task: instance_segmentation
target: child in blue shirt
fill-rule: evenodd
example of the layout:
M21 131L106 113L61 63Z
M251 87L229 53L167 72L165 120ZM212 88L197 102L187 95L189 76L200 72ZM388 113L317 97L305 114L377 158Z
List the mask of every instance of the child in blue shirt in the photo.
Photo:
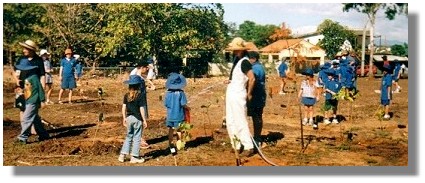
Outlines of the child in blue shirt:
M328 75L328 81L325 82L325 92L326 92L324 108L325 110L324 119L324 123L326 124L330 124L329 116L328 112L332 109L333 118L332 123L338 124L339 123L337 119L336 118L338 104L338 100L333 98L340 90L341 89L341 85L337 79L339 77L334 69L329 69L324 72Z
M186 80L184 76L175 72L171 72L168 76L165 86L167 90L165 95L164 104L167 109L166 125L169 129L168 137L170 150L172 154L175 154L177 151L174 141L174 130L178 129L179 125L181 124L184 119L184 108L188 108L187 105L187 99L183 89L187 85ZM177 130L177 140L181 139L181 133Z
M145 103L144 97L140 91L140 86L142 82L142 78L137 75L130 75L129 80L125 81L129 86L129 91L125 95L123 101L122 111L123 119L123 125L127 127L127 132L126 137L124 142L119 156L118 161L123 162L125 161L125 156L129 154L131 149L131 156L130 163L143 163L145 160L139 154L142 132L147 126L146 118L144 109Z
M392 98L392 94L391 90L392 84L391 66L389 65L384 65L383 68L383 72L384 76L382 77L381 86L381 105L383 105L384 106L385 114L383 119L386 120L390 120L389 109L390 102Z

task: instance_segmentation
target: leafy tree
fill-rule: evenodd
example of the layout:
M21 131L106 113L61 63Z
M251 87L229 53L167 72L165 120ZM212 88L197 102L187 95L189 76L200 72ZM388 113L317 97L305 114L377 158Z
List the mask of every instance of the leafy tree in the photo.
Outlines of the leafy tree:
M333 20L326 19L318 26L317 31L321 33L324 37L318 44L321 47L326 51L327 55L327 57L331 59L335 57L335 56L340 50L340 46L345 42L343 41L347 40L351 42L354 42L356 38L355 34L347 28L341 25L337 22L331 21Z
M237 31L237 35L238 35L242 38L247 41L252 41L258 47L263 47L271 43L269 39L269 37L273 34L276 29L279 29L279 27L274 25L258 25L254 22L250 21L246 21L239 25L239 30Z
M374 28L376 19L376 15L379 9L384 9L385 11L386 16L389 20L393 20L395 18L396 14L403 14L407 15L408 11L408 4L406 3L343 3L343 11L346 12L350 11L352 9L365 14L368 16L371 25L370 30L370 58L369 63L371 68L373 67L374 41ZM373 72L369 72L369 76L373 78ZM364 66L363 62L361 66Z
M285 23L282 23L282 26L279 28L275 29L272 35L270 36L269 37L269 41L272 43L279 40L284 39L290 38L291 37L290 34L292 33L291 29L287 28Z
M405 43L404 45L400 45L396 44L392 46L391 47L391 52L393 55L402 56L406 56L407 54L407 47L404 47L408 45Z

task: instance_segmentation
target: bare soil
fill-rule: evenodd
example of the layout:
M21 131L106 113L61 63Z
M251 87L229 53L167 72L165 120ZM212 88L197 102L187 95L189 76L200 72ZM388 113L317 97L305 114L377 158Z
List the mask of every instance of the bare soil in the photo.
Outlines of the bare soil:
M128 75L118 75L112 78L100 77L85 77L76 91L74 91L73 104L58 104L48 105L40 110L40 116L50 124L45 126L53 138L39 143L36 136L31 136L27 145L16 144L16 138L20 131L19 110L13 107L14 95L10 69L4 69L3 96L3 158L5 166L176 166L236 166L236 161L226 129L221 127L224 116L224 98L226 85L221 83L227 78L221 77L188 79L188 84L185 91L189 99L191 109L191 123L195 126L190 132L193 138L186 145L187 149L179 151L175 157L168 150L167 129L165 125L165 108L162 100L164 92L164 79L156 79L157 90L148 92L149 117L148 127L142 134L151 146L147 149L140 149L147 161L141 164L119 163L117 159L127 129L122 124L121 113L122 97L127 89L123 82ZM373 92L380 89L380 78L359 78L358 83L361 96L352 103L345 101L340 101L339 114L340 124L323 125L323 115L319 108L324 102L323 97L315 108L316 118L320 125L316 131L310 126L303 126L303 136L301 141L300 110L296 92L280 95L278 93L279 82L276 75L269 74L267 80L268 97L263 117L264 121L263 135L266 146L260 150L269 161L281 166L408 166L408 79L399 80L402 89L401 93L394 94L390 110L393 117L388 121L380 121L375 113L380 104L380 94ZM253 156L241 158L242 166L272 166L257 154ZM52 100L57 103L59 87L56 75ZM97 87L102 87L105 92L102 101L98 98ZM99 122L99 113L104 113L104 122ZM303 77L299 76L296 80L300 83ZM248 121L252 132L252 121ZM290 83L287 88L291 89Z

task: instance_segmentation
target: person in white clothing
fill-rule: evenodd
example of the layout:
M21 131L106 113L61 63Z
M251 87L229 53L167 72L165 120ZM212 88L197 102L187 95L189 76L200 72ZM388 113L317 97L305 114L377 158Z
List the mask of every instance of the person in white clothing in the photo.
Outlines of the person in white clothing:
M228 84L226 92L226 117L227 129L231 142L233 148L241 153L241 156L249 156L254 154L254 145L250 133L247 118L247 114L245 109L247 101L252 99L252 92L255 81L255 77L252 70L252 66L247 56L246 56L248 48L245 42L242 38L237 37L232 40L227 49L232 50L235 58L229 79L226 83Z

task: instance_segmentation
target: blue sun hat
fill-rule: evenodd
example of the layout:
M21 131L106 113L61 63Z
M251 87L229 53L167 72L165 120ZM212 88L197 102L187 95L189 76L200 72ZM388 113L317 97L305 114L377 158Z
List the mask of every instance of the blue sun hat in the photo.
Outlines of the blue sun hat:
M323 71L324 70L329 69L332 65L330 62L326 62L327 63L323 63L325 64L320 67Z
M185 87L187 83L186 80L186 78L182 75L174 72L169 74L166 82L165 85L167 89L181 89Z
M20 70L24 71L33 69L39 67L37 66L32 66L27 59L23 59L23 61L22 59L18 65L15 65L16 69L19 70Z
M141 84L143 82L141 77L138 75L130 75L129 78L129 80L124 81L124 83L130 85Z

